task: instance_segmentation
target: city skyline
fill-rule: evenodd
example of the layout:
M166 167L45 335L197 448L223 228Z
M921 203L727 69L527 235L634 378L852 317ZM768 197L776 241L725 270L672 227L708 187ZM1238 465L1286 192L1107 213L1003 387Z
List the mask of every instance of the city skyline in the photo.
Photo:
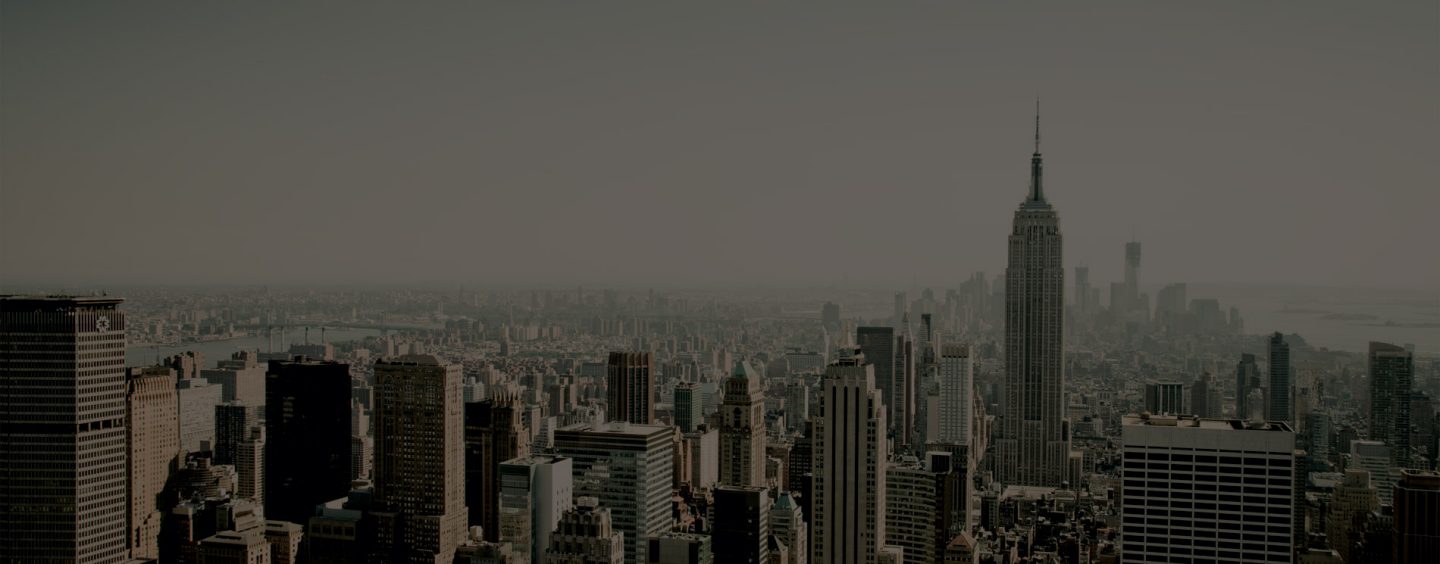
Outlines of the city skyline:
M1440 548L1440 268L1426 230L1440 201L1434 126L1440 126L1440 4L1109 4L663 5L657 3L394 5L0 3L0 542L0 561L252 564L937 564L1209 562L1409 564ZM1031 151L1027 186L1016 137Z
M999 249L981 243L1002 228L1033 98L1044 96L1055 183L1050 194L1071 223L1066 268L1088 264L1097 280L1118 279L1122 266L1114 248L1133 238L1147 245L1145 280L1433 288L1440 280L1440 261L1411 260L1432 253L1414 234L1440 195L1414 187L1440 184L1440 170L1431 165L1440 81L1429 69L1438 48L1429 38L1435 6L1396 4L1362 14L1314 3L1298 14L1279 5L1180 11L1145 5L1077 13L1059 6L806 9L648 6L634 17L601 7L572 7L562 19L545 6L475 8L453 14L356 10L330 18L313 7L244 11L94 5L83 19L73 7L7 4L4 9L0 212L1 284L327 284L481 280L501 284L567 280L588 284L906 285L917 279L933 285L1004 264ZM855 200L884 228L868 235L827 226ZM36 209L68 209L73 233L22 239L47 216ZM604 259L615 248L665 259L609 270ZM646 221L587 230L595 218L622 212ZM471 246L484 249L484 268L452 258ZM865 272L842 267L856 251L871 256ZM166 221L114 223L153 209ZM555 38L547 49L526 49L532 34ZM388 260L386 272L360 268L373 256ZM941 263L911 260L937 252L952 258ZM61 248L88 260L54 261ZM768 273L759 282L737 274L754 269ZM1190 30L1224 29L1223 39ZM109 86L82 90L77 80Z

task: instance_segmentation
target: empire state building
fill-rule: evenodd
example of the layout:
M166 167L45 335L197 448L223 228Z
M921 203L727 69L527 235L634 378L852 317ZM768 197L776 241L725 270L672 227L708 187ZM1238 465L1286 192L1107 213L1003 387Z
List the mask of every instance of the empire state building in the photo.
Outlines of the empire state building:
M1012 231L1008 240L1008 264L1005 277L1006 289L1005 338L1006 378L1004 418L997 446L998 480L1005 484L1058 487L1066 480L1070 447L1068 424L1063 420L1065 405L1063 362L1064 270L1062 264L1062 237L1057 213L1043 194L1038 107L1037 103L1035 150L1031 160L1030 193L1015 212Z

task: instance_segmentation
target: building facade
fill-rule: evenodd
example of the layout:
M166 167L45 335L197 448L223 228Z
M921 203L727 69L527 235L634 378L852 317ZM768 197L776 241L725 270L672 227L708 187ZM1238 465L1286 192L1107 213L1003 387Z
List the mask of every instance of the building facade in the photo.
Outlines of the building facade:
M766 485L765 470L766 453L765 402L760 375L752 370L747 362L738 362L731 377L726 380L720 414L721 422L719 432L720 449L719 456L720 467L719 480L722 485L762 487Z
M551 536L563 514L573 506L573 467L570 459L562 457L538 455L512 459L501 463L499 470L501 478L500 502L502 517L508 512L524 522L527 535L507 538L502 533L501 541L513 543L518 554L523 549L526 556L535 555L531 561L541 564L547 563L546 555L551 545Z
M1158 416L1125 416L1122 423L1123 473L1121 562L1150 562L1189 559L1208 562L1292 562L1295 476L1294 433L1283 421L1248 424L1240 421Z
M558 429L555 434L555 449L557 454L571 459L578 490L580 480L593 470L602 471L606 474L598 496L599 503L609 509L615 530L623 534L625 562L645 562L647 546L643 539L661 534L669 529L672 521L670 500L672 490L674 449L674 429L668 426L630 424L623 421L612 421L604 424L595 425L582 423Z
M769 564L769 512L771 505L768 489L763 487L737 486L723 485L712 491L714 520L711 526L712 549L716 562L743 564Z
M529 437L522 426L521 405L517 397L507 394L497 394L492 399L464 404L465 499L469 510L469 526L481 526L486 541L499 542L499 509L500 481L499 466L504 461L529 455L531 451Z
M880 556L886 537L885 511L886 461L888 454L886 411L880 391L875 388L875 367L867 363L863 354L849 350L850 355L829 366L824 380L820 416L814 419L811 498L813 521L811 555L813 561L840 564L874 564Z
M1383 442L1392 448L1392 464L1398 468L1410 467L1411 441L1411 401L1414 377L1413 354L1402 347L1382 342L1370 342L1368 360L1370 374L1369 425L1370 439Z
M941 346L939 362L940 396L938 408L939 414L939 432L938 441L951 444L968 445L973 423L972 407L974 386L972 349L968 344L946 343Z
M127 380L128 494L130 516L128 541L132 558L160 558L159 537L164 516L161 497L172 469L176 468L180 451L175 373L169 368L157 366L143 369L131 369Z
M35 297L0 296L0 417L0 514L0 562L120 562L127 558L127 423L126 419L125 318L119 298L91 297Z
M1294 425L1294 380L1289 347L1282 334L1275 331L1268 340L1269 362L1269 371L1268 406L1265 418L1271 421L1280 421Z
M462 367L444 363L431 355L406 355L375 362L374 425L376 453L374 503L377 526L377 549L391 561L418 564L449 564L457 547L466 540L467 511L465 505L463 417L461 391Z
M651 424L654 418L654 368L653 355L648 352L611 352L606 366L607 374L607 421L625 421L638 424Z
M266 376L266 405L265 482L266 516L273 519L303 523L314 513L316 506L345 496L350 491L351 381L349 366L340 362L297 359L285 361L270 361Z

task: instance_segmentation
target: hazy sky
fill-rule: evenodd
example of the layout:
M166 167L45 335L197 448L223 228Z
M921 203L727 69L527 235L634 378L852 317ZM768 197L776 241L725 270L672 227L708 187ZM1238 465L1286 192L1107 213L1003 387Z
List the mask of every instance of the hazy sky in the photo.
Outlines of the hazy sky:
M1009 222L1027 187L1035 96L1042 96L1047 195L1060 211L1067 264L1089 263L1097 283L1120 278L1123 243L1134 233L1144 243L1144 282L1236 282L1435 287L1440 281L1440 6L1435 2L1282 2L980 3L643 3L617 2L357 5L343 2L250 3L6 2L0 14L0 281L12 283L328 283L434 281L569 284L875 284L953 284L974 270L1002 271Z

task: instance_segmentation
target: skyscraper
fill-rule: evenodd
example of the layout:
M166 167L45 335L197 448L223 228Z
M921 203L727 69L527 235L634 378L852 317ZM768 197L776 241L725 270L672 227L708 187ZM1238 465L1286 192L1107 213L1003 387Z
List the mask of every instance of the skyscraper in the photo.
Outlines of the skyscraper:
M973 397L973 363L971 347L967 344L953 343L945 343L942 347L939 372L940 386L939 418L940 424L938 442L960 445L968 445L971 433Z
M623 533L625 562L645 562L647 544L644 539L661 534L670 529L675 430L668 426L630 424L622 421L612 421L602 425L578 424L558 429L555 434L555 449L558 454L572 459L578 496L581 488L580 480L593 470L602 470L608 474L598 492L599 503L610 510L616 531Z
M1124 263L1124 283L1125 293L1122 311L1131 312L1140 309L1140 276L1141 254L1141 243L1137 241L1132 241L1125 244Z
M1269 383L1267 420L1284 422L1294 425L1294 380L1289 347L1281 333L1275 331L1269 339Z
M1096 305L1090 302L1091 294L1091 286L1089 276L1089 266L1078 266L1074 268L1075 282L1075 293L1074 301L1076 308L1076 312L1082 315L1088 315Z
M933 317L931 313L922 313L918 341L919 354L918 363L926 368L934 365L938 362L938 358L937 336L933 324Z
M770 561L768 548L770 499L767 488L759 487L723 485L713 490L714 504L714 522L712 526L712 549L715 562L746 564L765 564Z
M1394 557L1393 562L1421 562L1440 553L1440 474L1433 471L1421 472L1403 471L1394 491L1393 501L1394 505L1393 537Z
M127 381L128 482L130 519L128 540L132 558L156 559L160 557L158 540L164 515L160 499L171 471L175 467L180 451L178 427L178 408L175 385L177 377L172 369L157 366L143 369L130 369Z
M1191 409L1189 413L1204 418L1217 418L1221 416L1220 394L1213 377L1208 372L1201 375L1191 387Z
M266 428L265 513L268 518L304 524L313 513L315 506L346 496L350 490L351 430L351 380L348 363L297 359L286 361L271 361L266 376Z
M812 561L839 564L875 563L885 543L886 533L885 517L886 463L889 450L886 432L886 410L875 384L875 366L866 363L864 355L851 352L851 356L841 358L827 369L823 386L821 413L814 421L813 435L812 508L814 513L812 536Z
M127 450L125 340L125 314L119 309L122 299L103 297L36 297L0 296L0 417L0 539L0 562L65 561L95 563L121 562L127 557Z
M1283 422L1260 423L1250 426L1238 421L1160 416L1124 416L1122 427L1124 489L1122 499L1122 562L1161 562L1182 559L1200 562L1292 562L1292 532L1294 528L1294 432Z
M1234 417L1238 419L1251 419L1251 411L1259 407L1250 404L1249 399L1251 392L1260 389L1260 375L1256 358L1253 354L1243 353L1236 369L1235 406Z
M607 365L607 421L626 421L639 424L650 424L654 417L654 387L653 374L654 370L652 354L648 352L610 352Z
M260 424L258 408L238 401L231 401L213 406L216 437L213 464L235 464L238 449L241 441L248 437L250 427Z
M456 548L466 539L463 421L461 394L462 369L459 365L445 364L431 355L409 355L376 361L374 393L375 479L373 510L377 529L376 540L379 556L392 562L443 564L451 562Z
M894 392L896 360L896 350L897 338L893 327L873 327L863 326L856 329L856 343L866 362L872 366L874 375L874 384L881 397L881 401L886 407L887 415L894 413L894 404L897 398ZM887 433L893 430L895 426L894 421L888 421Z
M1066 406L1064 364L1064 281L1062 238L1057 213L1045 198L1042 183L1042 158L1039 149L1039 120L1037 112L1035 152L1032 156L1030 193L1015 213L1008 243L1008 264L1005 276L1005 334L1006 380L1004 417L997 446L997 479L1003 483L1055 487L1065 482L1070 452L1068 432L1063 417Z
M766 485L765 472L765 403L760 375L752 370L748 363L742 361L737 363L731 377L726 380L724 396L720 410L720 484L730 486L745 486L762 487Z
M886 502L886 545L903 549L904 563L932 563L938 560L935 552L938 496L936 475L928 471L917 458L907 456L899 460L888 464L885 490Z
M673 396L673 405L675 424L684 432L690 432L695 431L697 427L703 420L703 406L700 386L692 382L681 382L675 385Z
M841 309L839 304L829 302L825 302L822 307L821 321L824 328L830 331L835 331L839 330L841 322Z
M501 539L514 543L518 552L523 548L538 564L545 564L552 534L562 515L573 506L573 472L571 459L553 456L526 456L502 462L499 469L501 480L500 502L502 515L508 511L523 508L528 532L527 538Z
M529 436L523 429L520 416L521 406L513 395L498 394L489 400L463 404L465 475L465 498L469 511L468 525L481 526L486 541L497 542L499 537L498 506L501 485L499 467L503 461L527 456L531 453Z
M891 387L885 391L885 398L894 397L887 407L887 411L892 431L894 448L901 449L910 445L914 432L916 410L917 372L914 337L910 328L907 314L900 332L896 337L894 352L895 356Z
M1183 384L1176 382L1152 382L1145 385L1145 403L1147 411L1157 415L1161 414L1178 415L1184 413L1183 394Z
M1370 439L1383 442L1392 447L1393 465L1398 468L1410 467L1411 427L1411 397L1413 389L1414 370L1412 353L1404 348L1387 343L1370 342L1368 355L1370 375L1369 429Z
M258 424L249 426L244 437L237 445L234 465L237 477L236 496L250 500L261 506L265 504L265 428Z

